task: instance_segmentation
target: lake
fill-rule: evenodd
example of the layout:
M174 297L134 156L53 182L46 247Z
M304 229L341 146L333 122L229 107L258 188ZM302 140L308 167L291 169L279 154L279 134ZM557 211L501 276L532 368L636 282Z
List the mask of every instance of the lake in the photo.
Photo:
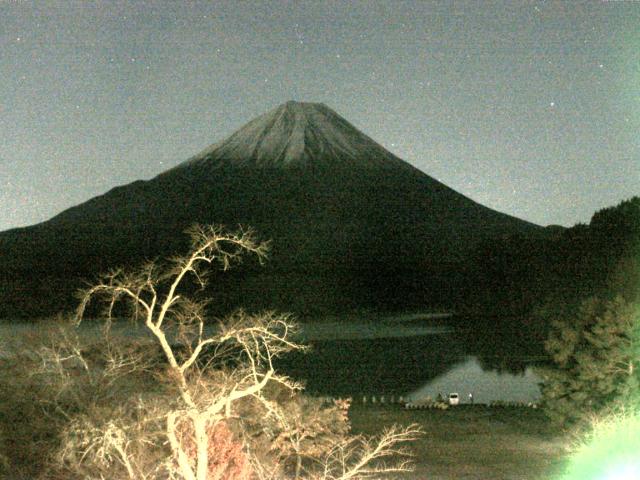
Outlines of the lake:
M459 393L460 403L482 403L487 404L498 401L526 403L539 401L541 395L539 386L540 378L536 375L531 367L527 367L522 374L516 374L483 369L476 357L468 357L454 365L445 373L427 382L407 395L408 401L418 401L427 397L435 399L440 393L445 399L449 393L454 392ZM471 393L473 398L468 397Z
M381 318L371 321L306 323L302 329L302 337L312 348L307 354L293 353L279 363L280 369L293 377L305 381L308 392L318 395L363 397L371 395L417 399L429 396L435 399L440 392L444 397L451 392L460 393L461 403L467 403L471 392L475 403L506 402L536 402L540 399L539 379L533 368L546 358L541 346L529 338L523 330L512 324L500 325L482 321L463 323L452 317L448 326L446 317L425 315Z
M543 357L541 347L522 334L522 328L505 329L489 322L459 320L444 314L424 314L350 317L348 323L335 319L302 323L300 339L312 347L308 353L295 352L278 361L277 368L284 373L304 382L309 393L316 395L361 397L367 395L404 397L408 399L417 399L428 396L435 399L439 392L445 396L451 392L459 392L462 404L468 401L468 396L471 392L476 403L499 401L536 402L540 397L539 380L532 369ZM0 353L9 346L7 340L19 338L43 327L20 322L11 324L0 324ZM116 331L127 336L145 335L144 329L125 322L117 322ZM84 336L99 336L97 325L86 324L82 328Z

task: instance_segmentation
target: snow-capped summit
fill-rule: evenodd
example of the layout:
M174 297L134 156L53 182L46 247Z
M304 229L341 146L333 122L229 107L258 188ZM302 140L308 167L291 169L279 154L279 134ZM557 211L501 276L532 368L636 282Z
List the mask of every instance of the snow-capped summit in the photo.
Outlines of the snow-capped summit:
M334 111L321 103L314 103L289 101L252 120L226 139L209 147L186 162L181 166L194 165L213 167L224 166L278 168L294 166L335 166L337 162L341 164L361 167L382 166L409 166L370 138L358 130Z

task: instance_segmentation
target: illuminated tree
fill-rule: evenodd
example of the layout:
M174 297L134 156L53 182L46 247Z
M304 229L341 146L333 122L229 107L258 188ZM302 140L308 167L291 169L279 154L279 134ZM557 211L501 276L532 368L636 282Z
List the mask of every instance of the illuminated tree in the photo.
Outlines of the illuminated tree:
M605 479L626 480L634 480L640 477L640 415L640 411L623 409L592 420L589 429L579 440L573 449L562 477L557 480L601 480Z
M610 300L592 298L585 300L574 317L565 317L552 321L550 334L544 346L553 359L553 365L540 371L543 378L542 391L545 408L551 419L562 425L578 424L605 409L625 404L632 404L638 401L640 381L640 319L637 305L626 302L620 296Z
M228 235L218 228L197 226L190 230L192 244L190 252L165 264L152 262L132 271L115 270L82 293L77 315L78 322L84 318L91 302L95 299L105 306L107 338L115 315L123 304L129 307L132 319L141 321L159 349L160 365L152 373L158 381L154 392L140 391L119 403L107 402L75 415L63 433L59 457L61 464L78 476L107 475L111 478L154 478L158 476L191 480L220 479L283 478L285 466L294 460L296 476L329 480L372 478L386 473L407 471L411 466L404 460L406 452L397 444L416 438L420 431L415 425L387 430L376 441L347 435L345 407L341 405L324 405L302 400L299 393L301 386L276 372L273 359L287 352L304 348L294 340L295 325L288 316L268 312L256 315L240 311L212 324L208 320L205 302L192 300L186 280L205 287L210 264L218 263L225 271L249 252L263 261L267 252L267 244L256 241L250 230ZM143 361L155 355L153 349L147 349L142 358L129 356L126 352L111 355L110 364L117 365L117 371L132 374L146 368ZM57 355L53 363L59 371L65 371L65 356ZM91 370L80 348L73 353L86 370ZM282 391L287 392L290 401L282 402ZM390 457L396 457L389 463L379 462Z

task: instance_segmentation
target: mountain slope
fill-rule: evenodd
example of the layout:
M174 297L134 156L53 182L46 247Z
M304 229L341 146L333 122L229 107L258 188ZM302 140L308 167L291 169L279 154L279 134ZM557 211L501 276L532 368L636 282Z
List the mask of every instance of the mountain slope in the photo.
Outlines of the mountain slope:
M192 222L252 226L266 239L273 239L273 255L266 269L243 275L243 283L234 282L241 272L226 281L224 305L239 301L242 305L307 310L362 307L381 304L395 306L428 301L435 291L444 298L454 291L469 252L481 241L513 234L536 235L542 228L479 205L394 156L323 104L289 102L248 123L230 137L155 178L119 187L70 209L41 224L0 234L7 306L29 292L17 291L15 278L37 282L40 298L47 298L47 285L64 278L68 286L77 284L69 279L88 277L119 264L131 264L184 249L186 241L181 233ZM25 309L25 300L17 302Z

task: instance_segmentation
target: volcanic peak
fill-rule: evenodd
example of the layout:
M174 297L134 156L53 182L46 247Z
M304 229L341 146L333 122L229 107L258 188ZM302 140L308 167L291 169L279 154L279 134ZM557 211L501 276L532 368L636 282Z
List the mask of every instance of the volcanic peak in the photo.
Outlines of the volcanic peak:
M324 166L349 165L363 167L381 167L401 166L405 168L409 166L356 128L330 108L320 103L289 101L249 122L226 139L211 146L199 154L183 163L182 167L195 166L213 168L223 166L274 168L283 168L295 166Z

